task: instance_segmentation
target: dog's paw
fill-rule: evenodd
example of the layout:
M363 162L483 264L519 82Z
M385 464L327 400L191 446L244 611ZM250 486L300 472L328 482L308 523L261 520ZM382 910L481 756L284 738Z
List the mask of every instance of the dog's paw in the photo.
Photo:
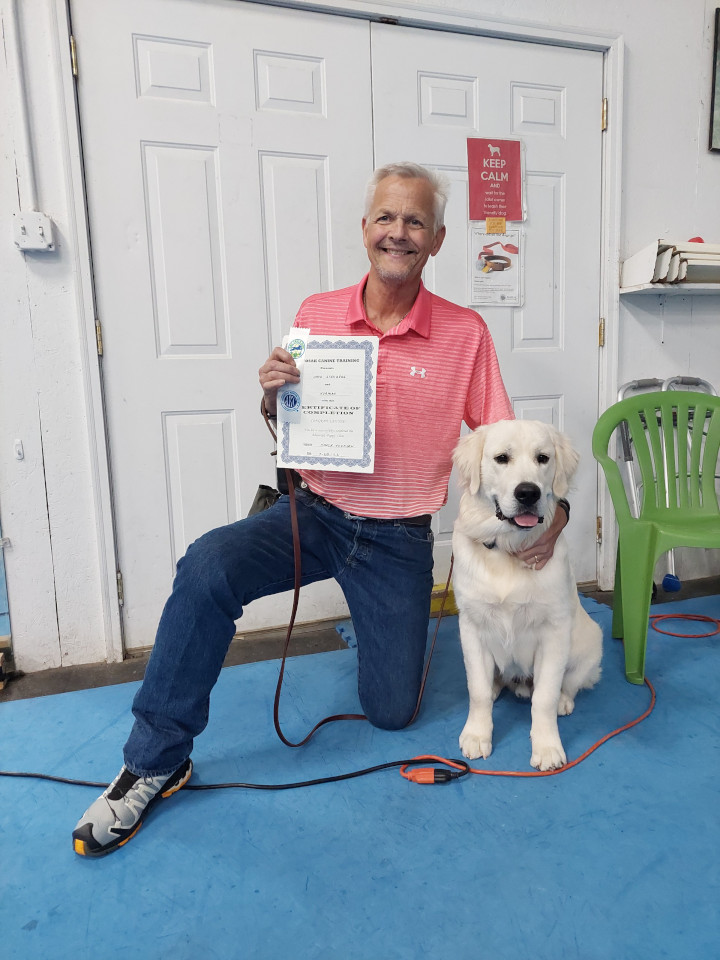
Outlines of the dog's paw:
M565 693L561 693L558 704L557 715L560 716L564 716L572 714L575 704L574 699Z
M566 756L560 741L555 742L550 742L539 744L533 743L533 748L530 762L532 767L542 771L558 769L566 764Z
M459 745L464 756L468 759L475 759L481 757L486 760L492 753L492 741L491 736L487 736L479 735L469 731L463 730L459 739Z

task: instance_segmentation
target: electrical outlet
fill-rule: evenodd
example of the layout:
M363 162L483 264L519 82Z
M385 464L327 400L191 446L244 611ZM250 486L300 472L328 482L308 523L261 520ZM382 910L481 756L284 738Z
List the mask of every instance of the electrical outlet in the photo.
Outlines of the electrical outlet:
M22 251L51 251L55 249L53 234L53 225L51 219L43 213L33 211L14 214L14 239L16 247Z

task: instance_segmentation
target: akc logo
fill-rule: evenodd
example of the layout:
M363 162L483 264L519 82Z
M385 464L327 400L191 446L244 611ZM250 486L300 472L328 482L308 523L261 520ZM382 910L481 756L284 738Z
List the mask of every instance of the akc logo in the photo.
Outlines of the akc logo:
M281 404L289 413L299 408L300 404L300 398L299 394L293 391L287 391L280 397Z

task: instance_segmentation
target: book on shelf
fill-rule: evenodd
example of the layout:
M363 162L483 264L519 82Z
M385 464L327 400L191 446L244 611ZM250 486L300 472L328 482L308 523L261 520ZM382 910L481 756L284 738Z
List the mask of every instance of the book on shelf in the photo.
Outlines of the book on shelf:
M678 243L663 240L659 240L659 244L672 244L677 252L694 256L696 254L720 256L720 243L710 243L689 241Z
M667 240L660 239L648 245L623 262L621 272L621 288L633 287L653 283L720 283L720 244L692 241L675 243Z
M720 262L720 253L713 254L708 252L682 251L677 254L684 259L688 259L707 260L713 262Z
M715 260L694 258L684 259L680 259L678 278L678 282L684 281L688 283L720 283L720 257Z
M680 267L681 258L680 254L671 250L672 254L665 278L665 282L672 283L678 280Z

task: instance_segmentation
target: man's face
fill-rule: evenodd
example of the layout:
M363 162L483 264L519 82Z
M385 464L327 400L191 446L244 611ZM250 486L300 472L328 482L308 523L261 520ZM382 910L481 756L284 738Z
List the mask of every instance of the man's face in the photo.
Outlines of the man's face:
M377 185L372 205L367 217L362 220L364 244L373 270L383 282L400 285L419 278L429 257L435 255L441 247L445 234L445 226L435 231L434 220L433 189L429 181L388 176Z

